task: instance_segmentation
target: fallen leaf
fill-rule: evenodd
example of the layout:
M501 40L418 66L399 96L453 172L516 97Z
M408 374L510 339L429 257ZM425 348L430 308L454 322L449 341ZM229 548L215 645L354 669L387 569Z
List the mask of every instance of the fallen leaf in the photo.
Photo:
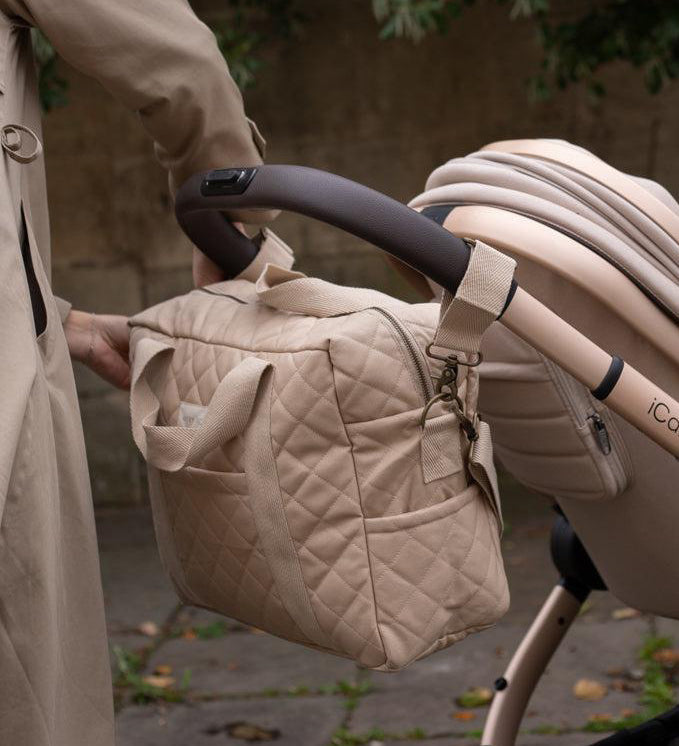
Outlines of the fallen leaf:
M638 714L636 710L627 708L620 711L620 715L621 719L625 719L633 717L637 715Z
M457 720L462 721L468 721L472 720L476 718L476 713L468 711L458 711L453 714L452 717Z
M639 617L642 613L636 609L629 607L623 607L616 609L612 612L612 618L617 621L625 620Z
M671 667L679 665L679 649L672 649L667 648L656 651L653 655L653 659L664 666Z
M172 666L164 664L161 664L156 666L154 670L154 674L161 676L169 676L172 672Z
M196 632L192 629L190 628L185 630L182 634L182 639L189 640L189 641L194 640L198 637L197 636Z
M621 677L626 675L627 673L626 669L622 667L615 667L606 671L606 675L610 677Z
M635 683L628 680L622 679L615 679L611 682L610 687L613 691L624 692L637 692L639 689L639 685Z
M586 600L582 605L579 610L578 615L579 617L585 615L593 608L593 604L591 600Z
M607 687L597 681L588 679L581 679L573 686L573 693L578 699L590 701L599 701L607 694Z
M231 738L238 739L250 742L265 741L272 741L278 739L281 735L279 729L269 729L253 724L245 722L236 722L225 725L224 730Z
M148 676L143 677L143 681L149 685L152 686L163 689L171 687L175 683L175 679L170 676L146 675Z
M138 627L138 631L142 633L143 635L151 637L157 636L159 634L160 630L159 626L155 622L151 621L146 621L141 623Z
M265 631L259 628L253 627L249 627L249 632L256 635L263 635L267 634Z
M460 707L467 708L472 708L485 706L492 700L493 694L491 689L483 687L474 687L467 690L457 697L455 701Z
M593 714L588 718L589 722L600 722L602 723L609 722L613 719L611 714Z
M239 664L238 663L234 661L229 661L231 662L228 662L226 667L228 671L233 671L238 669L239 668Z

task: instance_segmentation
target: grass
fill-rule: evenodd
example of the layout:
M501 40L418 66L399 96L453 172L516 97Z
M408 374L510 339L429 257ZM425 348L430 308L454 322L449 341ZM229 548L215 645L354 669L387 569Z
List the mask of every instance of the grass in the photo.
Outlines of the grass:
M393 736L378 728L374 728L364 733L357 734L351 733L347 728L339 728L333 735L331 741L331 746L363 746L373 741L383 741Z
M598 733L623 730L632 728L663 713L675 705L675 697L673 688L663 667L654 657L657 652L672 647L672 642L671 638L649 635L644 641L638 656L643 669L643 687L640 702L643 707L641 712L624 718L607 720L590 721L583 729L588 732Z
M218 620L209 624L186 627L177 627L172 631L171 636L176 638L184 636L188 633L192 633L197 640L211 640L221 638L239 628L235 628L233 623L231 623L227 620Z
M177 687L159 687L145 681L142 672L145 662L145 658L142 654L131 651L119 646L113 646L113 653L115 658L116 668L114 675L114 686L129 693L132 701L138 704L147 704L158 701L173 702L179 702L184 701L190 683L191 673L188 669L184 671Z

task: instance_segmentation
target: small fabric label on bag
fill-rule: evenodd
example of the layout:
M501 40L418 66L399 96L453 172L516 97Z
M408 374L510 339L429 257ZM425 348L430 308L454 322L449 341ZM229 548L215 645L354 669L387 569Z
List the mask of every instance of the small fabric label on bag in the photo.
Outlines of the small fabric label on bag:
M181 401L179 409L178 422L179 427L194 428L200 427L206 415L208 408L203 406Z

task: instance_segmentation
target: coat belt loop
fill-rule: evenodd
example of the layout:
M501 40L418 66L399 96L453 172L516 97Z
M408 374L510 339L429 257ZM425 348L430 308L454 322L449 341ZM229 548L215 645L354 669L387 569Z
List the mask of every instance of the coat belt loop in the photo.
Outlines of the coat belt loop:
M2 127L0 131L0 144L5 152L14 160L22 164L30 163L40 156L43 148L40 140L33 130L25 126L17 124L9 124ZM28 153L21 152L24 145L24 138L22 133L28 135L32 141L33 147Z

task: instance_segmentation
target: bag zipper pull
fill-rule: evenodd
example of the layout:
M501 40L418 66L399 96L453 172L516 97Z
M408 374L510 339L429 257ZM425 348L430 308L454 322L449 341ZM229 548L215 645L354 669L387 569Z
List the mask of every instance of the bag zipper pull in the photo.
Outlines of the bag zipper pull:
M605 423L598 413L594 413L588 416L588 418L591 422L598 445L603 454L607 455L611 453L611 443L609 434Z

